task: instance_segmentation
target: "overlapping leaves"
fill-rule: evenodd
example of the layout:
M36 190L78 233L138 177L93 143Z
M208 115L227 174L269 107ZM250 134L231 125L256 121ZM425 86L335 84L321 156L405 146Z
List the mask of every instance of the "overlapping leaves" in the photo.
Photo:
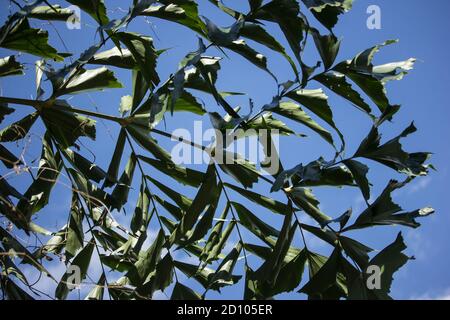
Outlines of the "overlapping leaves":
M19 76L26 71L18 52L41 58L36 64L36 100L0 97L0 121L7 123L0 130L0 159L5 167L18 173L27 172L24 156L15 154L17 144L29 137L42 120L45 130L38 169L29 186L23 192L2 175L0 179L0 213L12 224L6 229L0 227L1 283L7 299L32 299L35 292L15 260L31 265L41 273L49 274L42 260L52 260L55 256L66 262L67 271L57 282L55 298L67 299L75 288L70 282L70 270L78 269L82 282L89 278L90 266L97 257L103 271L94 281L86 299L151 299L157 291L170 291L171 299L205 299L210 290L220 291L243 281L245 299L269 299L282 293L297 291L313 299L388 299L394 273L410 259L403 252L406 248L401 233L393 243L373 256L373 249L348 236L350 231L385 225L420 226L416 219L435 212L431 207L406 212L393 199L394 191L429 173L429 152L406 152L400 141L417 130L412 123L397 137L381 143L381 129L401 108L388 100L386 82L402 79L413 66L415 59L378 65L373 64L375 52L396 41L389 41L363 51L351 59L336 63L342 43L333 31L340 15L351 9L352 0L248 0L249 11L244 13L227 6L222 1L210 0L213 5L234 19L227 28L200 14L199 2L191 0L135 0L122 19L111 20L104 0L78 1L67 1L79 7L98 24L99 41L70 63L65 60L71 53L60 53L50 45L47 31L31 27L32 19L62 21L72 16L70 10L38 1L11 15L0 29L0 47L14 51L0 58L0 77ZM336 157L327 160L320 156L310 163L300 162L291 169L285 169L272 141L263 147L267 157L276 152L279 169L264 177L256 166L239 154L214 146L202 146L160 130L178 111L208 117L214 127L226 138L228 129L239 133L236 139L242 139L262 129L295 136L296 128L281 121L277 117L308 129L331 145ZM209 48L216 48L223 57L235 58L234 53L261 69L277 84L275 97L257 110L250 99L250 113L242 117L241 109L232 105L228 96L240 94L220 89L221 57L208 55ZM200 38L165 81L158 71L158 61L162 52L150 36L129 31L132 21L143 16L151 20L163 19L189 28ZM343 158L346 148L344 132L333 114L338 111L327 95L337 95L367 115L372 129L351 157ZM70 96L122 87L116 68L131 73L132 90L105 114L76 107L68 102ZM53 233L33 222L35 214L44 214L53 190L64 174L70 185L72 196L66 225ZM324 186L359 188L368 207L359 213L324 212L314 189ZM83 151L83 138L96 139L96 122L93 117L121 125L105 170ZM176 163L156 135L173 139L208 153L210 161L205 168L191 168ZM376 199L371 191L369 168L365 160L373 160L408 177L402 182L392 180ZM262 49L270 49L287 61L292 70L291 81L280 83ZM14 227L46 237L46 243L32 253L13 233ZM327 257L311 251L303 233L308 233L330 245L333 252ZM369 265L379 266L383 271L381 289L371 290L366 285ZM307 41L313 41L324 69L306 64L303 54ZM113 215L129 210L133 206L129 228L119 224ZM313 27L304 13L306 9L328 30L325 34ZM12 120L18 104L36 109L21 118ZM273 23L282 32L282 39L277 39L267 23ZM49 80L53 89L48 97L43 89L43 80ZM110 284L108 270L120 273L122 277ZM189 287L190 280L196 281L204 290L201 294ZM204 105L204 95L210 95L218 106ZM258 183L263 180L269 183L265 194ZM304 216L312 217L311 224L301 222ZM182 259L186 254L197 261ZM119 115L111 115L112 110L119 110Z

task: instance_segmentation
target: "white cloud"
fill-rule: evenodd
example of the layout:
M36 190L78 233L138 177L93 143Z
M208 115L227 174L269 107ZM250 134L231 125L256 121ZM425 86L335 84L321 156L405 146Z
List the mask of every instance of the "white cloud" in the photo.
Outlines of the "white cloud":
M427 177L419 178L416 182L412 184L408 191L409 194L413 194L418 192L422 190L427 188L430 184L432 180L432 178L428 176Z
M439 293L432 293L428 292L424 294L418 295L420 296L415 296L411 297L411 300L450 300L450 288L446 288L448 289L442 291Z

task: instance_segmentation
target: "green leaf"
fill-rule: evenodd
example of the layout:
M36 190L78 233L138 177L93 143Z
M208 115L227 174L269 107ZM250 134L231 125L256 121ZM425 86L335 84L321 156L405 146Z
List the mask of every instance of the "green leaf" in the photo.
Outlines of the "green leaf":
M330 144L334 146L333 138L330 132L325 129L321 126L315 121L305 112L302 109L298 104L291 102L281 102L278 106L269 109L273 112L283 116L299 123L306 126L317 133Z
M307 26L303 18L299 16L300 10L298 2L294 0L273 0L255 10L252 15L253 18L270 21L278 24L298 61L302 64L300 54L302 50L301 43L304 39L304 30L306 32Z
M149 249L139 255L139 259L135 264L135 269L130 270L126 276L130 281L132 285L138 286L143 285L149 275L155 270L157 265L160 260L163 247L165 243L165 238L163 230L160 230L156 238L152 244Z
M338 16L350 10L352 7L353 0L302 0L303 2L318 20L327 28L331 30L336 24L338 20Z
M79 7L88 14L101 25L106 25L109 21L108 16L107 18L106 8L103 0L83 1L85 0L70 0L66 1L68 2Z
M91 240L75 257L70 265L73 267L78 267L80 272L79 275L81 281L85 279L90 263L95 244L93 240ZM72 274L69 268L66 273L64 273L55 291L55 297L61 300L65 300L67 297L70 291L72 291L77 284L68 284L68 279Z
M1 103L0 104L0 123L2 123L5 117L6 116L14 112L15 110L16 109L10 108L9 108L7 104Z
M33 214L37 212L47 205L48 203L51 191L57 181L62 165L62 161L59 153L54 153L48 133L43 140L42 150L37 177L33 182L25 193L24 198L19 201L17 205L17 210L27 217L29 221Z
M149 88L148 84L146 83L145 79L140 70L133 69L132 74L132 88L133 94L132 113L136 110L144 98Z
M218 267L215 273L210 277L209 282L208 288L216 289L226 285L233 285L237 283L241 278L241 276L236 276L232 274L238 260L240 254L242 250L242 243L238 242L235 246L227 255L222 261Z
M209 268L200 268L199 266L186 263L178 261L174 261L174 264L176 268L185 274L188 278L192 278L194 279L206 289L210 288L209 287L210 282L210 278L214 273L214 271Z
M315 220L321 225L325 225L331 218L325 214L318 208L319 202L312 193L311 189L298 187L294 188L289 192L295 204L307 214Z
M122 207L126 204L131 187L132 182L137 160L136 155L132 154L129 159L124 171L121 176L115 188L112 193L112 198L114 199L112 208L114 208L120 211Z
M86 300L103 300L104 295L104 291L106 284L106 277L104 273L103 272L99 279L96 286L91 290L85 299Z
M150 134L148 129L141 126L132 124L127 126L126 130L139 145L148 151L159 160L170 163L171 161L171 155L158 144L157 141L152 138Z
M309 257L309 261L310 267L314 274L310 277L310 281L299 291L306 294L311 298L318 298L327 299L327 294L332 287L338 286L338 296L345 296L346 292L345 291L343 282L342 275L339 271L342 257L339 249L336 248L328 259L324 263L323 258L314 255ZM310 260L315 260L314 263L319 263L316 265L311 265L312 261Z
M193 113L199 115L203 115L207 112L206 111L203 107L192 94L186 91L183 91L176 101L173 107L173 111L176 112L188 112Z
M272 285L268 285L267 283L260 285L260 289L263 295L268 297L272 297L278 294L290 292L296 289L301 283L305 265L307 260L307 254L305 250L303 250L293 258L292 258L287 262L285 261L282 266L275 281Z
M352 173L345 167L338 165L333 167L326 163L321 158L304 166L301 163L292 169L282 172L277 178L271 190L272 192L280 190L288 182L290 182L290 186L294 187L331 186L339 187L346 186L354 186Z
M40 115L46 126L48 131L58 142L64 149L74 145L77 140L82 136L86 136L93 140L96 138L96 121L94 120L67 110L60 110L56 104L55 107L45 108L41 111Z
M32 266L42 273L46 274L50 279L54 280L53 276L52 276L42 264L36 260L33 254L17 240L15 236L14 236L0 226L0 241L5 249L8 251L14 252L22 258L22 263L28 264Z
M149 37L142 36L136 33L123 32L119 32L114 34L113 38L118 40L122 42L130 51L134 58L136 62L138 67L147 83L157 85L160 81L158 74L156 72L156 64L157 54L155 49L153 45L153 40Z
M276 283L279 274L281 270L286 256L293 238L296 229L296 225L291 226L292 219L293 215L293 211L291 208L290 213L286 213L281 230L279 234L276 242L271 254L267 260L262 264L255 274L257 280L262 283L266 283L272 286Z
M9 184L6 179L2 177L0 180L0 194L3 198L4 197L12 196L18 199L22 199L23 197L23 195L17 191L14 187ZM2 149L2 147L0 147L0 151ZM0 156L2 156L1 152L0 152ZM6 199L2 201L5 201L6 203Z
M219 46L227 46L231 44L239 38L241 29L245 23L244 19L240 18L229 27L225 28L219 27L212 22L212 21L205 17L203 17L206 23L207 34L210 41Z
M259 135L264 129L270 132L274 131L280 135L286 135L295 134L295 132L291 129L283 122L273 117L271 112L266 112L263 114L250 121L246 122L246 126L250 129L254 129L249 131L245 130L243 134L250 136L251 134L255 134Z
M9 278L7 277L2 277L1 280L2 287L6 288L5 289L6 296L7 296L9 300L34 300L34 298L16 284Z
M416 228L420 226L420 224L416 222L415 218L425 217L435 212L433 208L426 208L420 209L410 212L402 212L402 208L394 202L391 197L391 193L396 190L403 187L408 181L401 183L394 180L391 180L381 194L368 208L364 210L356 220L354 224L346 228L348 230L358 229L381 225L394 225L396 224Z
M364 157L376 161L389 167L401 173L404 173L411 177L423 176L428 174L429 165L425 164L431 154L426 152L409 153L405 152L400 142L401 139L406 137L417 130L412 122L400 135L390 140L382 145L380 145L381 136L378 131L377 127L373 127L368 136L363 141L353 157Z
M325 73L321 73L314 77L313 79L319 82L340 96L352 103L356 107L366 113L370 115L372 111L369 105L366 103L358 92L352 88L351 84L346 81L346 77L342 74L334 71L330 71Z
M97 186L93 184L88 180L79 172L73 169L68 169L69 174L71 175L74 181L75 185L74 184L75 191L79 193L85 200L87 204L90 209L102 208L100 211L99 215L102 216L101 214L105 208L110 206L112 202L111 195L98 188ZM99 217L94 217L94 220L98 220ZM93 210L92 214L96 214L95 210Z
M209 206L216 206L216 200L220 195L221 188L218 184L216 174L215 164L210 164L206 173L203 181L200 187L196 196L180 221L179 228L177 229L176 238L181 239L185 237L187 233L191 230L197 221L201 213Z
M110 187L116 183L118 179L118 173L124 149L126 138L126 131L123 129L121 129L118 136L116 146L111 160L108 169L107 175L107 179L105 180L104 187Z
M161 1L157 1L164 5L155 5L150 7L142 12L141 15L146 16L151 16L175 22L187 27L196 32L202 35L205 35L206 26L203 21L199 17L198 10L198 6L196 2L191 0L163 0Z
M223 210L221 215L212 229L203 249L200 256L200 260L206 263L210 263L212 261L217 260L220 254L227 239L228 235L222 233L226 218L230 209L230 205L228 202Z
M270 210L275 213L284 215L289 213L289 206L283 203L265 196L256 193L251 191L240 188L231 184L225 183L225 186L230 188L253 202L258 204Z
M290 56L286 52L285 48L261 26L259 24L246 22L241 30L241 36L250 39L259 43L279 53L287 60L295 74L295 75L299 74L297 68L294 62Z
M343 145L342 148L344 148L345 144L344 139L342 134L336 126L333 119L333 114L331 109L328 103L328 96L324 93L322 89L310 90L304 89L294 91L287 94L288 97L301 104L315 114L321 119L331 126L334 130L335 129L339 136Z
M267 64L267 58L263 55L252 48L246 44L245 40L239 39L232 42L223 46L244 57L246 59L258 67L267 72L276 80L275 75L268 69Z
M178 282L176 282L176 283L171 296L171 300L202 300L202 297L197 293L191 289Z
M393 274L406 264L410 258L401 252L407 249L401 233L399 233L395 241L380 252L370 261L369 265L377 266L382 270L381 279L381 288L373 290L375 295L380 299L391 299L389 296L393 279Z
M259 238L266 243L271 246L275 245L274 238L279 236L280 232L271 226L260 219L241 204L234 202L231 203L235 209L238 215L239 219L239 223L242 225Z
M102 180L107 176L106 172L99 167L98 166L82 156L78 153L70 149L62 150L66 158L81 172L88 178L98 183Z
M31 9L27 14L28 17L35 19L46 20L62 21L66 21L75 13L68 8L63 8L59 5L53 5L51 6L36 6Z
M370 198L370 184L367 178L367 174L369 170L369 168L364 164L355 160L347 160L343 162L351 172L363 195L364 199L369 200Z
M221 185L214 182L211 184L212 180L205 177L205 180L200 188L196 197L191 205L183 217L180 222L180 229L186 227L186 223L188 222L190 215L196 215L195 211L204 206L204 213L203 216L199 217L194 230L186 232L188 239L182 242L183 247L194 242L202 239L208 232L211 229L216 210L219 202L222 189ZM206 203L206 206L203 205Z
M77 94L85 92L96 91L105 89L110 88L123 88L122 84L115 78L113 72L104 67L100 67L102 68L86 70L84 69L73 77L70 78L68 82L66 82L62 88L56 90L55 94L58 96L70 94Z
M67 230L65 250L66 255L69 260L76 255L77 251L83 247L84 243L83 223L84 215L80 206L78 202L76 194L73 194L71 207L70 210L70 217L68 226Z
M21 164L21 160L20 160L12 153L2 145L0 145L0 159L7 168L10 169L14 168L17 165ZM5 181L7 180L3 179L1 180Z
M336 58L339 51L341 41L337 39L335 35L332 34L328 35L322 35L315 29L314 28L310 29L311 34L312 33L315 44L318 51L323 61L325 70L331 68Z
M204 249L201 253L200 259L204 261L206 265L207 264L220 258L221 253L225 246L233 230L237 223L233 220L228 223L228 225L222 233L222 229L224 222L216 224L211 233L206 245L205 245Z
M223 160L219 162L219 167L227 174L234 178L238 182L242 184L246 188L251 188L255 182L257 182L259 178L259 173L256 169L255 165L239 155L240 154L233 153L226 151L222 151ZM216 150L216 157L218 157L218 153Z
M100 52L96 53L88 62L89 64L100 65L105 65L112 66L125 69L132 69L136 68L137 64L130 50L124 48L120 48L114 47L114 48Z
M0 131L0 142L10 142L19 140L24 138L28 133L28 132L38 117L38 113L35 112L28 115L22 119L8 126Z
M139 196L137 204L135 208L133 216L130 223L130 228L133 233L135 240L132 246L134 250L139 251L147 237L147 229L151 219L153 212L149 212L149 208L151 199L151 194L146 185L144 179L141 184Z
M0 43L0 47L6 48L11 50L15 50L27 53L48 59L53 59L56 61L63 61L65 58L58 54L56 50L48 44L48 32L41 29L35 29L30 27L28 19L22 18L17 21L11 20L6 23L0 30L0 35L2 35Z
M16 61L15 56L9 56L4 58L0 58L0 77L3 77L13 75L20 75L24 74L23 69L23 65Z
M159 189L172 199L182 210L187 210L191 205L192 204L192 200L183 195L176 191L166 186L162 183L148 176L146 176L146 180L147 179L151 182Z
M384 46L398 42L394 40L389 40L384 43L368 49L360 53L355 58L340 63L332 69L333 70L345 75L351 79L355 83L364 91L377 106L381 112L385 112L391 106L387 97L383 79L386 76L392 77L392 74L386 75L380 75L375 72L372 62L374 55ZM384 67L379 70L383 71Z

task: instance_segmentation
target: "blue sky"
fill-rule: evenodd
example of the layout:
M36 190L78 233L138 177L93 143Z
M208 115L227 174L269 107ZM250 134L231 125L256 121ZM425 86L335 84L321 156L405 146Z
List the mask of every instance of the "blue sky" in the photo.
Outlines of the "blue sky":
M394 240L397 232L402 230L408 245L407 254L417 257L397 274L392 290L392 296L399 299L420 298L434 298L450 296L450 260L447 256L450 236L447 230L449 205L446 198L448 184L449 152L447 139L450 135L449 115L446 98L450 89L450 75L446 68L449 46L447 40L450 23L447 17L450 1L435 0L432 7L418 0L373 0L369 1L357 0L350 12L342 16L334 32L343 40L337 61L351 58L364 49L389 39L400 39L399 43L382 49L376 56L375 64L404 60L413 57L418 59L414 69L404 80L388 83L388 92L391 102L401 104L402 108L393 123L385 124L382 131L385 140L397 135L414 120L419 132L402 141L407 151L433 151L432 162L439 171L420 179L395 194L395 199L406 211L430 205L436 209L436 214L420 221L423 227L414 230L395 227L368 229L354 234L355 238L378 250ZM227 52L229 57L222 60L217 86L224 91L247 92L248 96L234 97L229 100L233 106L241 105L246 114L249 96L253 99L257 108L270 101L276 93L276 86L272 79L265 73L234 54ZM157 19L139 20L129 25L129 30L148 35L154 38L156 49L171 48L159 58L158 69L161 80L176 71L178 63L186 53L197 48L196 36L189 29ZM328 146L306 129L286 121L296 132L309 134L306 139L294 136L281 139L280 151L284 166L288 168L315 160L321 155L330 160L334 153ZM342 99L329 94L337 125L346 136L348 155L353 152L370 128L370 121ZM101 112L118 115L120 97L131 93L131 76L129 71L114 70L125 88L71 97L70 102L75 106L93 110L97 106ZM359 190L324 188L314 190L321 203L321 208L330 215L336 216L351 207L357 215L364 207ZM119 129L113 124L98 122L97 142L83 140L83 153L92 160L91 150L98 164L106 170ZM71 194L61 182L54 190L50 204L37 215L39 223L54 231L65 224ZM68 30L63 23L54 23L71 52L79 53L97 40L94 21L83 13L81 30ZM1 95L15 97L31 97L35 95L33 57L24 54L18 60L28 62L26 76L3 78L0 82ZM289 65L281 57L258 45L248 42L268 57L269 67L283 81L293 78ZM402 178L388 169L370 162L370 177L373 182L372 195L378 195L391 178ZM209 120L184 113L166 119L167 127L163 129L169 132L178 128L193 130L193 121L203 119L205 128L210 126ZM201 13L220 25L230 25L232 20L204 0L199 0ZM370 30L366 27L367 7L374 4L381 8L381 30ZM28 159L37 159L40 153L39 135L43 133L42 126L38 124L27 148ZM127 213L113 213L118 222L128 225L137 196L137 192L131 192ZM125 9L130 1L105 0L111 17L124 15L118 7ZM272 224L279 227L281 220L272 214L245 202L248 207ZM195 195L195 189L181 187L151 170L153 176L162 179L168 185L191 197ZM238 286L223 291L223 298L240 298L242 293L242 280ZM308 236L307 241L317 252L330 253L330 247ZM65 50L51 26L43 25L50 33L51 44L61 51ZM11 182L23 191L29 181L23 175L11 177ZM246 12L246 0L226 0L226 4ZM208 96L200 96L209 111L221 111ZM312 66L319 57L311 48L307 48L305 59ZM8 120L12 122L32 110L21 106ZM0 22L8 15L8 1L1 1ZM96 282L100 270L98 261L94 261L90 275ZM52 263L48 268L60 276L64 269ZM56 286L48 281L40 281L39 286L50 290ZM260 183L255 190L267 195L269 187ZM158 142L169 150L173 143L159 137ZM278 298L302 298L297 294L285 294ZM281 40L281 33L275 27L268 28ZM238 194L232 194L233 200L244 202ZM222 56L220 52L213 49L207 54ZM0 57L10 54L7 50L0 49ZM208 298L220 298L217 294L211 293ZM250 234L245 232L244 237L254 240ZM33 26L40 26L42 21L35 21ZM152 224L150 234L154 233L156 226ZM308 88L317 89L316 84L312 83ZM240 262L236 270L243 270ZM31 270L26 270L31 276L35 276ZM19 145L16 150L21 150L24 145ZM181 253L179 259L187 259ZM275 193L274 198L283 199ZM205 166L195 167L202 170ZM138 191L136 182L133 186Z

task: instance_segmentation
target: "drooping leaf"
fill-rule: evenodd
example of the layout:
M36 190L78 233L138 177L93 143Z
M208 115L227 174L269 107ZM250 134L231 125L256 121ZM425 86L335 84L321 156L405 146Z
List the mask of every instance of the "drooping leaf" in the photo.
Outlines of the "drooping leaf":
M338 16L350 10L352 7L353 0L302 0L303 2L318 20L327 28L331 30L336 24L338 20Z
M76 194L74 194L72 200L70 211L70 217L67 229L65 251L66 256L69 260L76 255L77 251L82 248L84 244L84 240L83 223L84 215L82 210L77 199Z
M106 284L106 277L104 273L102 273L97 283L94 287L89 293L85 299L86 300L103 300L104 293Z
M22 119L8 126L0 131L0 142L9 142L16 141L25 137L32 126L38 117L38 113L35 112L28 115Z
M364 157L376 161L389 167L399 172L404 173L411 177L427 175L428 171L429 165L425 164L431 153L424 152L412 153L408 153L403 150L400 140L415 132L417 129L412 122L400 135L380 145L381 136L378 131L378 127L373 127L367 137L363 141L353 157Z
M322 35L315 29L311 29L310 32L312 33L315 44L318 51L323 61L325 70L331 68L336 58L339 51L340 45L340 40L338 40L334 34L326 35Z
M353 176L353 177L360 188L364 198L367 200L370 199L370 184L367 178L367 175L369 168L365 165L355 160L348 160L344 162L344 163L351 172Z
M329 143L334 146L333 138L330 132L325 129L321 126L308 115L299 105L292 102L281 102L279 105L273 108L270 108L271 111L278 114L290 119L306 126L317 133Z
M48 44L48 32L41 29L37 29L31 28L27 18L21 18L16 21L10 19L0 30L0 35L2 35L0 43L0 47L23 52L49 59L53 59L56 61L63 61L65 58L58 54L56 50ZM14 25L10 25L11 22Z
M342 148L344 148L344 139L342 134L336 126L334 122L333 115L332 111L328 103L328 96L324 93L322 89L311 90L303 89L292 92L290 92L287 96L307 108L328 124L334 129L335 129L341 139L342 144L343 144Z
M224 151L221 158L219 156L219 167L226 173L232 177L238 182L242 184L245 188L249 188L253 186L253 184L257 182L259 178L259 172L257 172L255 165L239 155L235 153ZM216 151L216 157L218 157L217 149Z
M85 0L68 0L68 2L79 7L88 14L101 25L106 25L109 21L108 16L107 18L106 8L103 0L83 1Z
M16 110L7 106L9 105L2 103L0 103L0 123L2 123L5 117L6 116L14 112Z
M171 296L171 300L202 300L202 297L197 293L188 287L178 282L176 282L176 283Z
M127 201L128 197L130 191L134 173L136 166L137 160L136 155L132 154L129 159L124 171L121 176L116 186L111 195L113 199L113 208L120 210Z
M73 112L70 112L70 106L68 106L68 110L60 110L56 104L55 106L41 110L40 115L46 126L48 131L57 141L62 147L67 148L74 145L77 140L82 136L86 136L93 140L96 138L96 121L85 116L79 115Z
M334 92L350 102L355 106L366 113L370 114L372 110L371 110L370 106L366 103L358 92L352 88L351 84L347 82L345 77L343 74L333 71L328 72L319 74L312 79L316 80Z
M28 13L27 11L27 16L34 19L47 20L62 21L66 21L75 13L68 8L63 8L59 5L53 5L51 6L34 6Z
M142 36L138 34L134 33L124 32L114 33L114 38L120 41L129 49L135 60L147 84L152 84L157 85L160 80L155 68L156 68L156 64L157 54L155 49L153 45L153 40L149 37Z
M72 274L74 272L79 272L79 276L81 281L85 279L90 264L93 251L94 251L95 245L94 241L91 240L75 257L70 265L72 267L65 273L64 273L55 291L55 295L58 299L62 300L66 299L70 291L76 288L75 287L80 285L80 283L69 283L68 279Z
M105 178L107 174L98 166L82 156L78 153L70 149L64 149L63 152L67 159L81 172L87 177L92 180L98 183Z
M33 214L39 211L48 203L51 191L56 183L62 167L62 161L59 153L54 153L51 141L48 133L43 140L42 150L37 177L33 182L25 193L24 198L19 201L17 205L17 210L27 217L29 221Z
M300 56L302 49L301 44L304 39L304 33L307 27L303 18L299 16L300 10L298 2L294 0L273 0L253 11L252 17L258 19L270 21L278 24L290 46L295 56L300 64L302 60Z
M275 213L284 215L289 212L289 207L285 204L276 200L270 198L256 193L248 190L243 189L231 184L225 183L225 186L235 191L239 194L256 203L270 210Z
M331 218L322 212L319 208L319 202L312 193L311 189L299 187L293 188L290 192L293 202L301 209L315 220L321 225L325 225Z
M391 286L393 279L393 274L400 269L403 265L407 263L410 258L401 252L407 249L401 233L399 233L395 241L380 252L370 261L369 265L377 266L382 270L381 279L381 288L373 290L375 295L380 299L390 299L389 294L391 290Z
M232 205L236 211L238 215L239 219L239 223L249 230L263 241L272 246L275 244L274 238L279 236L279 231L274 228L260 219L241 204L232 201Z
M4 58L0 58L0 77L3 77L13 75L19 75L23 74L23 65L16 61L15 56L9 56Z
M62 89L57 89L56 94L58 96L70 94L77 94L85 92L94 91L110 88L122 88L122 84L117 80L112 71L111 71L104 67L96 69L83 70L75 76L70 78L68 82L65 82Z
M187 27L198 33L202 35L206 35L206 26L203 21L199 18L198 7L197 2L190 0L163 0L161 1L157 1L164 5L154 5L141 12L141 15L146 16L151 16L175 22Z
M359 215L354 224L346 228L348 230L365 228L380 225L393 225L397 224L416 228L421 225L415 221L416 218L424 217L434 213L434 209L428 207L409 212L402 212L402 208L400 206L393 202L391 193L396 190L403 187L408 181L401 183L394 180L391 180L378 198L366 209Z

